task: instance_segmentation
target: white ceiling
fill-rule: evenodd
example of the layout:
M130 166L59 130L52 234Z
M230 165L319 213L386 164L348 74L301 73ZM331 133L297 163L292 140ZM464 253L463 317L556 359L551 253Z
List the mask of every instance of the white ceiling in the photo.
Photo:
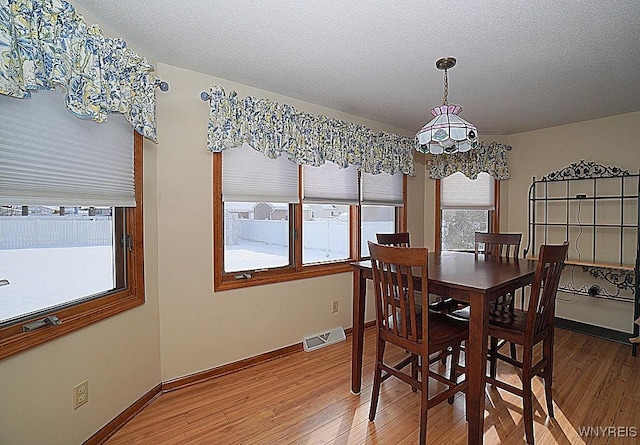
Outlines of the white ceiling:
M436 59L453 55L459 62L449 73L449 102L464 106L461 116L477 126L480 134L510 134L640 110L640 0L460 0L456 1L346 0L70 0L75 6L88 13L127 41L129 47L148 59L182 67L350 113L415 132L430 119L429 109L442 103L443 73L435 68Z

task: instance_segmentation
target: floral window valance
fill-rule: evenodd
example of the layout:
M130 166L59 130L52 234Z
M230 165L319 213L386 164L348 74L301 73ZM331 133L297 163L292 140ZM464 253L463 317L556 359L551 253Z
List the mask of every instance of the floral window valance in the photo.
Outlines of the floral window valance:
M413 155L414 139L386 132L376 133L367 127L324 116L311 115L297 110L292 106L254 97L239 98L236 92L232 90L227 96L221 87L216 86L211 89L208 98L211 106L206 147L213 152L219 152L227 148L236 147L246 143L256 150L273 159L284 153L296 164L319 166L330 160L341 167L356 165L362 171L373 174L384 172L391 174L398 172L414 175Z
M511 150L510 146L493 142L487 146L482 142L476 149L470 150L466 152L460 152L452 154L446 154L434 155L431 164L429 175L430 179L442 179L447 177L456 172L461 172L471 179L476 179L478 174L482 172L487 173L493 177L500 180L509 178L506 156L506 151Z
M147 61L128 48L123 40L104 37L98 25L87 25L82 17L69 3L59 0L0 0L0 93L17 98L29 98L32 90L50 90L59 86L66 89L65 106L78 117L104 123L109 113L116 112L124 114L135 130L151 140L156 140L155 105L156 86L159 82L158 78L150 74L154 69Z

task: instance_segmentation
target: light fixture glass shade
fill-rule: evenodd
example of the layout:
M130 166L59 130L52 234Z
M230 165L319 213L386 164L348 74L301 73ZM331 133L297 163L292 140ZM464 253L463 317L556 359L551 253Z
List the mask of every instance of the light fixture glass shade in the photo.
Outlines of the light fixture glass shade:
M459 114L462 110L462 106L451 104L446 104L432 108L431 113L434 117L431 121L424 126L416 135L418 143L417 150L426 153L436 154L461 152L465 152L478 146L478 134L475 126L461 118Z

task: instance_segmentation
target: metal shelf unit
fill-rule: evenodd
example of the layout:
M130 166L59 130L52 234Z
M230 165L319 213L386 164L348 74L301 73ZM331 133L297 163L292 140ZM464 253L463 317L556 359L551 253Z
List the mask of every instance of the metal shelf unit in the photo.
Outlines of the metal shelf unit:
M606 166L589 161L581 160L562 169L548 174L539 179L533 177L529 192L528 221L528 240L525 255L530 256L536 255L540 245L560 243L566 240L574 245L566 263L575 267L582 267L583 271L598 279L604 280L616 287L618 294L612 296L607 294L605 298L633 302L634 321L640 317L639 275L640 263L640 229L638 223L640 219L640 173L632 173L619 167ZM638 324L633 325L633 337L637 338L640 334ZM633 298L620 296L620 290L632 292ZM633 343L632 354L637 355L638 343Z

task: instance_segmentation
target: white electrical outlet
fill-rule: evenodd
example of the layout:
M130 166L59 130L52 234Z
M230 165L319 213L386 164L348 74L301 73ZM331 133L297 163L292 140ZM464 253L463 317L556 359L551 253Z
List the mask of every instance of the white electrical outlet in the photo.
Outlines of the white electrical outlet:
M333 302L332 300L332 313L337 313L338 311L338 300L334 300Z
M76 409L88 402L88 381L86 380L76 385L73 389L74 405L74 409Z

